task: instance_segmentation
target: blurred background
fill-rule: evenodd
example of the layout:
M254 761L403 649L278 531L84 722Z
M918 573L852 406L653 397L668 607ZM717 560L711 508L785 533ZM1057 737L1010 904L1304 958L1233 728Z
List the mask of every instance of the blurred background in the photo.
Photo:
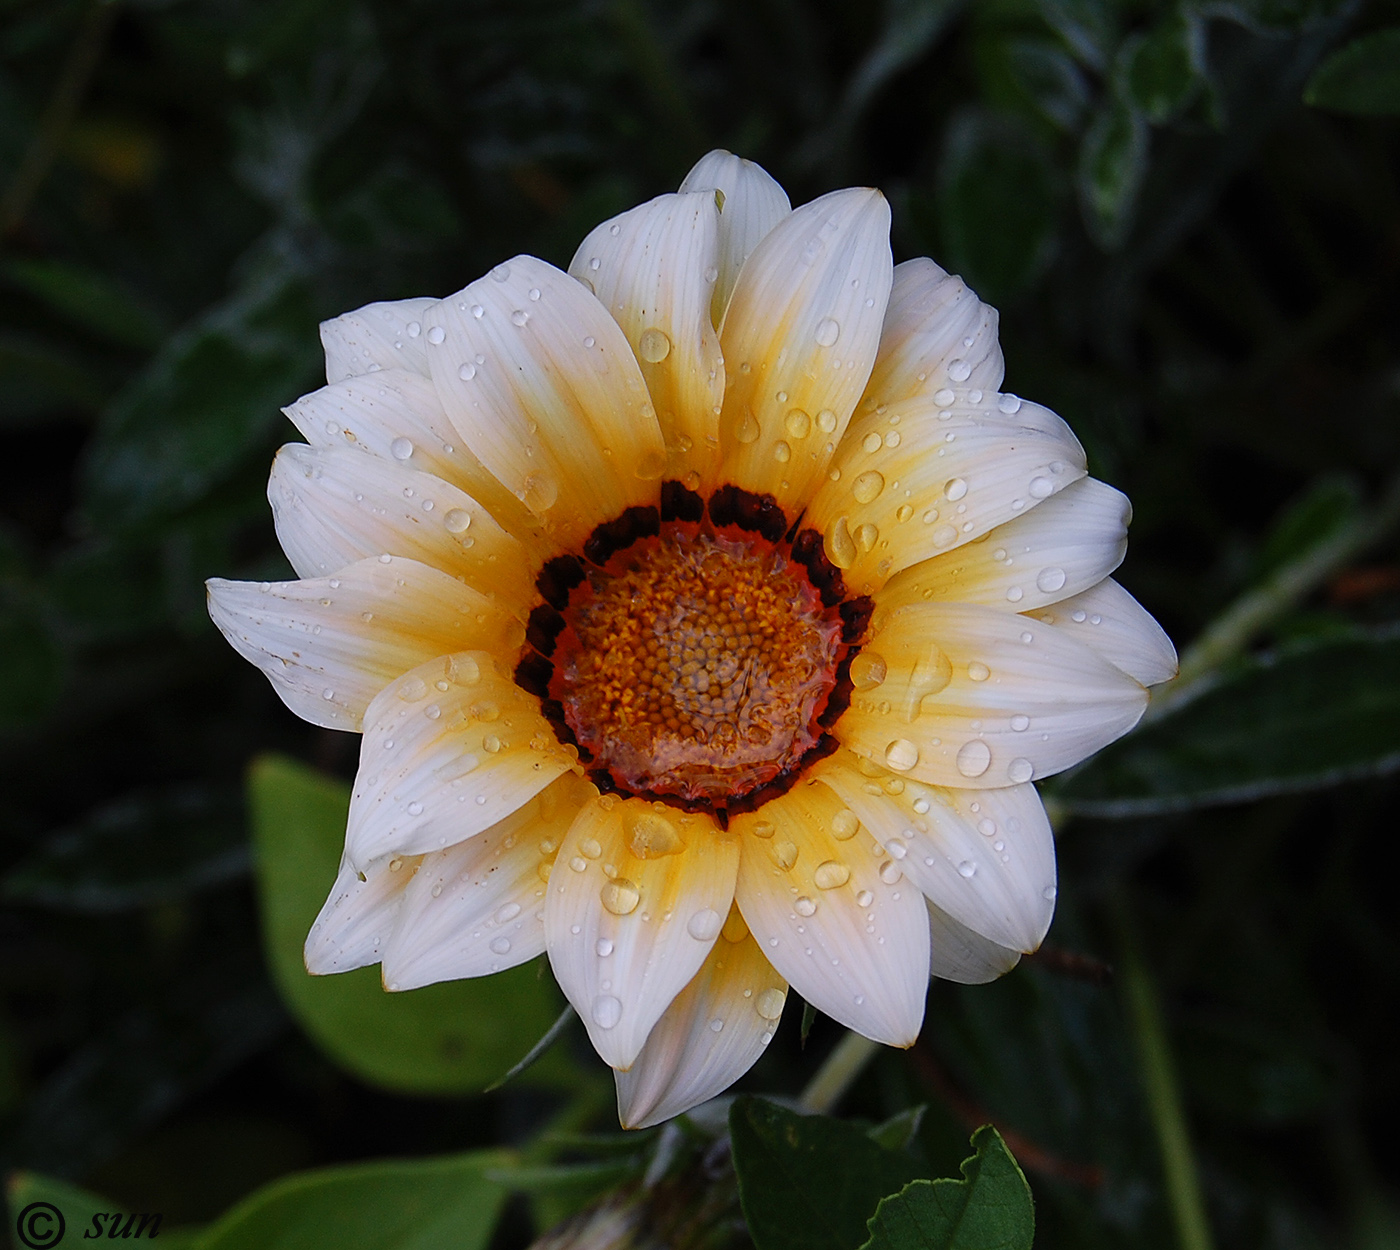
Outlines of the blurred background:
M610 1079L575 1029L520 1081L481 1095L547 1028L562 1005L546 971L386 998L375 977L307 990L296 967L299 938L330 882L359 739L299 723L206 619L204 577L289 578L263 492L273 451L295 434L278 409L322 381L317 321L373 300L447 294L520 251L563 265L597 221L668 189L712 146L761 161L799 202L844 184L877 184L893 202L895 260L929 254L1001 309L1008 388L1057 409L1087 446L1091 472L1128 492L1137 512L1122 579L1184 648L1241 597L1313 571L1237 641L1218 690L1059 784L1061 896L1048 948L992 987L934 986L920 1047L879 1057L842 1107L872 1121L927 1102L919 1140L937 1176L954 1172L972 1126L991 1118L1005 1131L1037 1194L1040 1247L1155 1247L1175 1244L1141 1036L1115 970L1136 961L1155 994L1217 1243L1223 1247L1400 1247L1397 850L1400 742L1400 559L1392 530L1400 430L1400 121L1378 114L1400 88L1370 61L1324 61L1359 36L1400 23L1400 5L1319 0L879 0L280 0L0 0L0 1050L0 1165L63 1176L174 1224L204 1222L269 1178L324 1163L532 1142L547 1124L614 1131ZM802 1045L798 1003L744 1089L794 1094L841 1034L821 1019ZM493 1244L520 1246L557 1206L515 1201Z

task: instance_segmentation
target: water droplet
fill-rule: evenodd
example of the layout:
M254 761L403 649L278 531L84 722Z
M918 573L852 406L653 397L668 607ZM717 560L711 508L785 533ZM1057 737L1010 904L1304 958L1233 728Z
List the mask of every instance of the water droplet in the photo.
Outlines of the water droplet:
M751 831L757 838L766 839L773 837L775 831L775 827L771 822L765 821L757 821L751 826Z
M866 523L859 526L856 530L854 536L856 544L861 551L868 553L873 550L879 537L879 530L874 524Z
M1053 593L1059 590L1066 584L1066 573L1061 567L1053 566L1041 570L1036 579L1037 588L1044 593Z
M416 702L426 696L428 688L426 682L417 676L406 679L398 690L398 697L405 702Z
M596 997L592 1005L592 1016L594 1023L603 1029L610 1029L616 1026L622 1016L622 1003L617 997L605 994Z
M859 821L855 814L848 809L843 809L832 817L831 824L831 830L833 837L840 841L846 841L855 835L859 828Z
M490 945L490 949L494 954L501 955L507 955L511 949L511 943L510 939L504 936L500 936L491 941Z
M444 516L444 526L448 532L455 534L463 532L468 529L471 523L471 516L465 509L455 508L449 510Z
M518 903L510 902L499 908L495 915L496 922L501 924L508 923L521 913L521 907Z
M638 340L638 353L642 360L651 363L659 363L669 355L672 345L670 339L664 331L658 328L652 327L643 331Z
M414 445L408 438L400 436L392 441L390 447L391 453L397 460L404 461L408 460L414 454Z
M755 1001L755 1009L760 1016L767 1020L776 1020L780 1018L784 1007L786 995L784 991L775 987L770 987L762 992Z
M611 955L614 949L614 943L609 938L599 938L595 945L595 951L598 957L605 958Z
M1019 411L1022 403L1019 397L1011 394L1002 394L999 398L998 403L998 407L1001 412L1007 414L1013 414Z
M878 432L872 431L866 435L862 442L862 446L865 452L872 453L879 450L883 444L883 438Z
M986 742L980 739L972 739L965 743L956 756L956 765L962 775L971 778L979 777L987 771L991 761L991 751Z
M927 798L921 797L913 802L912 806L914 811L919 814L926 814L930 809L930 803Z
M817 909L817 905L815 901L809 897L805 896L799 896L794 903L794 909L798 915L805 918L813 916Z
M589 837L582 840L579 845L579 850L581 855L589 859L596 859L601 856L602 850L600 843L594 838Z
M885 762L888 767L899 772L907 772L919 762L919 752L917 746L909 740L900 738L890 741L885 750Z
M876 688L886 680L888 668L885 658L880 653L869 651L861 651L852 661L850 667L850 678L855 689L862 692Z
M903 860L908 855L908 848L906 843L900 839L896 838L892 838L885 841L885 849L894 860Z
M855 562L858 554L855 542L850 533L846 517L842 516L829 525L824 536L824 551L828 558L837 568L844 569L850 568Z
M529 509L538 515L548 511L557 502L559 489L553 478L543 473L527 474L517 494Z
M581 873L585 871L587 867L587 861L581 856L576 855L570 859L569 864L570 868L577 873Z
M1034 767L1031 761L1023 757L1017 757L1010 762L1007 769L1008 778L1014 783L1019 784L1030 781L1034 773Z
M830 433L834 431L838 423L838 419L835 413L827 408L819 411L816 419L819 430L825 433Z
M1057 888L1053 885L1048 885L1041 890L1041 897L1047 901L1053 901L1057 896Z
M1010 723L1013 731L1022 732L1028 728L1030 723L1029 717L1023 714L1017 714L1012 717Z
M966 496L968 488L966 481L958 476L948 480L944 486L944 495L949 501L956 502Z
M327 701L332 701L335 696L335 692L333 688L328 687L322 690L322 698Z
M774 859L778 867L785 871L791 869L798 859L798 848L792 841L784 840L773 845L772 850Z
M1029 492L1033 498L1042 499L1046 498L1054 492L1054 485L1047 477L1037 476L1030 481Z
M880 866L879 873L881 880L886 884L892 885L898 882L902 875L902 871L897 863L891 860L887 860Z
M947 372L950 379L955 382L963 382L969 378L972 370L971 364L963 359L957 359L950 362L947 367Z
M779 441L774 445L773 452L773 456L775 460L781 463L785 463L789 461L791 457L791 446L785 441Z
M794 408L788 412L784 422L785 428L790 437L799 440L804 439L809 434L811 427L811 420L807 413L800 409Z
M1006 591L1006 599L1010 602L1019 602L1023 597L1024 592L1020 586L1010 586Z
M600 894L603 905L609 913L620 916L627 915L636 909L640 901L640 891L634 883L625 878L618 877L608 881L603 885Z
M676 854L684 849L685 844L677 827L672 821L655 811L634 812L628 820L627 837L630 850L637 857L643 859L656 859Z
M745 445L753 443L759 438L761 431L760 425L752 412L746 410L742 416L735 430L735 437L738 442Z
M437 345L441 344L445 338L445 329L441 326L431 326L427 333L427 340L430 344Z
M814 883L822 890L831 890L844 885L850 880L850 870L845 864L834 860L826 860L815 869L813 876Z
M906 522L913 516L913 507L908 504L904 504L897 509L896 518L901 523Z
M977 864L971 860L965 860L958 863L957 870L960 875L965 878L971 878L976 874L977 868Z
M416 800L407 804L406 810L409 816L415 817L421 815L423 811L423 804Z
M459 367L458 374L459 378L464 381L468 381L474 378L476 374L476 366L472 363L468 362L463 364Z
M982 682L988 679L990 675L990 671L987 665L977 661L973 661L968 666L968 675L970 679L975 682Z
M691 937L699 941L710 941L717 936L722 926L723 918L714 910L707 907L694 913L690 918L687 924L687 931Z
M827 317L818 322L814 335L815 340L821 347L832 347L839 339L840 328L839 324L835 319Z
M872 470L858 475L852 484L852 494L858 503L865 504L872 502L881 494L885 486L885 478L880 472Z

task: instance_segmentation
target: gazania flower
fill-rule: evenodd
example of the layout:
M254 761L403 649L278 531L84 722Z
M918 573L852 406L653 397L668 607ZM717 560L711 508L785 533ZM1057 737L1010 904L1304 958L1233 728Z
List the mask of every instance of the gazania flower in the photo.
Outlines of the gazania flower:
M389 990L496 972L544 953L600 1055L616 1070L622 1122L649 1125L719 1093L749 1068L773 1035L790 984L819 1010L876 1041L907 1047L920 1030L929 974L971 983L994 979L1040 943L1052 916L1056 877L1051 833L1033 781L1074 764L1130 728L1176 660L1163 631L1109 575L1125 553L1126 497L1086 475L1084 452L1065 423L1047 409L1002 392L996 314L928 259L892 266L887 202L873 189L838 190L797 209L761 168L719 151L698 163L680 189L613 218L586 237L567 273L521 255L449 297L376 304L324 324L328 384L286 410L305 440L279 452L268 487L281 543L301 581L209 584L213 620L303 719L364 734L341 872L305 946L308 969L325 974L379 961Z

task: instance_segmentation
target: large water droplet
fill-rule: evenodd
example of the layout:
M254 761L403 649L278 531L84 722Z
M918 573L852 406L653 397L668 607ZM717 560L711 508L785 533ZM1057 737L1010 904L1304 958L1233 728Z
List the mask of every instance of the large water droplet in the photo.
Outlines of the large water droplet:
M606 994L597 996L592 1005L592 1017L595 1024L602 1029L610 1029L616 1026L622 1015L622 1003L616 996Z
M880 472L872 470L859 475L852 483L852 494L858 503L865 504L872 502L881 494L885 486L885 478Z
M656 859L676 854L683 850L685 845L678 828L672 821L654 810L631 813L627 826L628 847L636 857L643 859Z
M957 382L962 382L968 379L972 370L971 364L963 359L957 359L950 362L947 368L948 375L951 380Z
M1023 714L1016 714L1011 717L1010 725L1014 732L1023 732L1028 728L1030 722L1029 717Z
M978 661L974 661L969 664L967 669L969 678L974 682L982 682L987 680L990 675L990 670L987 665Z
M977 870L977 866L975 862L971 860L965 860L958 863L957 870L962 877L969 879L975 875Z
M414 450L414 444L408 438L400 436L394 439L390 446L391 453L396 460L405 461L412 457Z
M794 408L788 412L784 424L789 437L799 440L806 438L811 428L811 419L805 411Z
M850 667L850 678L855 689L862 692L874 689L884 682L888 673L888 667L885 659L880 653L869 651L861 651L852 661Z
M747 445L757 441L761 432L759 422L751 411L745 410L735 429L735 438L738 443Z
M834 860L826 860L815 869L813 876L814 883L822 890L831 890L844 885L850 880L850 870L845 864Z
M1017 757L1010 762L1007 769L1008 778L1014 783L1019 784L1030 781L1034 773L1034 767L1031 761L1023 757Z
M640 891L634 883L625 878L618 877L605 883L600 892L600 898L606 910L617 916L628 915L636 909L640 901Z
M815 901L809 897L805 896L799 896L794 903L794 909L798 915L805 918L814 915L817 909L817 905Z
M967 494L968 486L966 481L958 476L948 480L944 486L944 496L950 501L955 502L962 499Z
M792 868L798 857L798 847L791 841L785 840L775 843L772 848L773 857L778 867L785 871Z
M828 526L824 538L824 551L828 558L837 568L844 569L850 568L856 561L858 554L855 541L850 533L846 517L841 516Z
M840 328L839 324L835 319L827 317L821 320L815 330L814 337L817 343L824 347L832 347L839 339Z
M773 456L775 460L781 463L787 463L791 458L791 446L785 441L779 441L774 445L773 452Z
M1053 493L1054 489L1053 483L1047 477L1037 476L1030 481L1029 492L1033 498L1042 499L1046 498Z
M435 345L439 345L445 340L445 329L441 326L433 326L429 328L426 336L429 343Z
M526 475L517 494L524 504L537 515L547 512L557 502L559 490L558 484L547 473L535 472Z
M421 678L415 676L409 678L402 683L398 690L398 697L402 700L408 702L417 702L426 696L428 689L427 683Z
M492 940L490 944L490 949L494 954L501 955L505 955L509 953L511 949L511 942L509 938L501 936Z
M778 1020L782 1013L786 996L784 991L773 986L760 993L755 1001L755 1009L760 1016L767 1020Z
M1041 570L1037 577L1036 582L1038 589L1044 593L1053 593L1061 589L1067 580L1065 571L1061 567L1052 566Z
M522 909L518 903L510 902L499 908L495 914L496 923L503 924L507 923L519 915Z
M690 918L687 924L687 931L691 937L698 941L710 941L717 936L724 920L716 911L710 908L704 908L694 913Z
M957 768L962 775L971 778L979 777L987 771L991 761L991 751L986 742L980 739L972 739L965 743L958 753L956 759Z
M859 828L859 821L855 814L848 809L843 809L832 817L831 824L832 835L839 841L846 841L855 835Z
M885 749L885 762L888 767L899 772L907 772L919 762L919 752L917 746L909 740L900 738L890 742Z
M471 525L471 516L466 510L458 508L452 508L444 516L444 525L448 532L456 534L466 531Z
M638 340L638 353L642 360L651 363L659 363L667 357L671 350L671 341L663 330L653 327L643 331Z

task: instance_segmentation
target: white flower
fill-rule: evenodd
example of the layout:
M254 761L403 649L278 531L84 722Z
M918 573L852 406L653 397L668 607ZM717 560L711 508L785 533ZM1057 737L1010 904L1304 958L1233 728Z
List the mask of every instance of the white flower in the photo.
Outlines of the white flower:
M759 167L719 151L700 161L681 187L597 227L565 273L522 255L449 297L372 305L323 325L329 384L286 410L306 440L279 453L269 487L279 538L301 581L271 585L209 582L211 616L300 717L364 734L341 873L306 945L307 968L322 974L380 961L390 990L498 971L544 952L617 1081L623 1123L650 1125L719 1093L751 1066L773 1034L789 982L819 1010L876 1041L907 1047L920 1029L929 974L972 983L996 978L1044 938L1056 897L1052 835L1032 780L1068 767L1131 728L1176 657L1160 627L1109 575L1122 559L1130 507L1121 493L1086 476L1083 449L1053 412L1003 393L996 313L928 259L892 267L887 201L873 189L840 190L797 209Z

